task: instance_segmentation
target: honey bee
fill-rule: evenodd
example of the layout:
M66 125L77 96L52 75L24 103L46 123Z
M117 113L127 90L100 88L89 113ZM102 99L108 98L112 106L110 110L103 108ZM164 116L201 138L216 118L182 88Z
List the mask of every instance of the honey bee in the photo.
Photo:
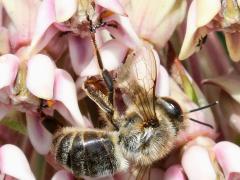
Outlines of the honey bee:
M127 57L126 61L118 71L114 80L109 75L108 71L103 70L103 82L99 79L92 77L85 82L83 87L87 95L101 108L105 115L106 125L105 129L84 129L73 127L68 127L62 128L55 133L53 137L52 152L57 162L73 173L77 177L82 177L86 176L95 177L112 175L119 172L128 170L130 164L136 167L149 167L155 162L163 158L173 149L176 137L179 131L185 127L185 119L182 109L177 102L170 98L166 97L156 97L155 91L157 72L157 64L154 52L152 47L146 45L129 53Z

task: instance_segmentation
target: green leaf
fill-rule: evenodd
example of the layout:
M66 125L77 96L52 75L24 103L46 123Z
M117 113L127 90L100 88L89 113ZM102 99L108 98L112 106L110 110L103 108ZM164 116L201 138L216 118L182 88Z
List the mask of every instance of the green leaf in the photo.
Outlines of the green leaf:
M24 123L24 118L22 114L18 112L14 111L11 111L7 116L0 121L0 125L3 125L7 127L24 135L28 134L25 132L27 132L26 127Z

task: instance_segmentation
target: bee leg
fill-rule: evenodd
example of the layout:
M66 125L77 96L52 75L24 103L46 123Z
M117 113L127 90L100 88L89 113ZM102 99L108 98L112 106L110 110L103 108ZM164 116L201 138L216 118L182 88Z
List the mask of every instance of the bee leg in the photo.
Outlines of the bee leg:
M52 152L56 160L67 169L71 170L76 177L88 176L93 177L113 175L117 172L126 170L128 167L128 162L123 156L120 150L118 143L118 134L115 132L110 132L97 130L87 129L81 130L78 128L70 127L66 127L68 128L63 128L53 135L53 145Z

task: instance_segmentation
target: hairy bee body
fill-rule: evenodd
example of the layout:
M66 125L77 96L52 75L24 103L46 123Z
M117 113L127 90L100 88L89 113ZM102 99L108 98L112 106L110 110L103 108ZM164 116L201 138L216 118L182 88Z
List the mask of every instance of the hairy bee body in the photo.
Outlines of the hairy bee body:
M135 52L130 53L124 65L118 72L116 82L117 84L111 94L106 91L113 88L104 88L101 80L95 78L89 78L84 84L83 88L88 96L97 104L106 115L105 118L111 126L104 130L94 129L62 128L54 135L52 151L57 161L71 171L76 177L89 176L93 177L111 175L127 169L129 164L141 168L150 166L155 162L163 158L173 149L176 137L180 129L184 128L184 119L181 107L172 99L165 97L156 97L155 91L157 72L156 60L153 50L147 46Z
M73 172L73 174L79 177L82 176L89 176L93 177L110 175L127 168L127 162L120 152L117 146L117 135L113 133L109 133L101 131L87 130L82 131L77 128L72 128L68 127L60 130L55 134L53 138L53 142L52 151L54 155L56 160L62 165L68 169Z

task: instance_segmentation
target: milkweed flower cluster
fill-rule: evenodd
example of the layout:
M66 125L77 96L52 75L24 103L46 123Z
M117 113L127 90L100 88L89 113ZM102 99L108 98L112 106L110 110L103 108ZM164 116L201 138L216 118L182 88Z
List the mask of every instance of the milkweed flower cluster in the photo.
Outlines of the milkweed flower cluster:
M75 178L72 173L65 170L53 160L50 151L52 140L52 134L42 125L45 117L54 117L60 119L67 125L82 128L92 128L97 127L99 115L96 110L96 106L92 105L82 88L85 80L91 76L102 75L101 66L113 74L123 65L129 53L147 46L154 55L157 67L157 75L156 86L154 91L156 96L169 96L178 102L183 110L187 112L217 100L219 104L212 109L207 109L189 114L189 118L196 119L199 123L188 120L185 130L180 132L176 139L175 148L168 156L151 168L150 173L143 175L143 179L187 180L240 179L240 149L239 145L240 129L240 66L239 62L240 58L239 44L240 4L237 0L148 0L28 0L0 0L0 146L0 178L19 179L26 180L39 179L66 180ZM129 179L132 175L129 170L104 179ZM103 64L99 65L97 47Z

